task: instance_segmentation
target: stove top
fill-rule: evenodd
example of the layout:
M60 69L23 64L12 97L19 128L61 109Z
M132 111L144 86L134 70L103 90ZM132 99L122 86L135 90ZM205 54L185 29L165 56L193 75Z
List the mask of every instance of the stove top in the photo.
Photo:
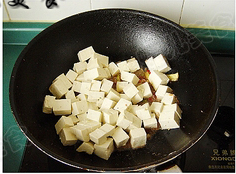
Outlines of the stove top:
M166 169L176 165L180 168L182 172L235 172L235 89L235 71L234 73L235 65L235 60L234 56L216 55L212 55L216 63L219 77L221 83L220 106L218 110L218 113L212 125L203 137L192 147L187 151L175 159L167 163L152 169L146 172L155 172ZM39 150L32 144L28 140L25 150L22 162L20 168L19 172L86 172L86 171L69 166L55 160L45 154Z

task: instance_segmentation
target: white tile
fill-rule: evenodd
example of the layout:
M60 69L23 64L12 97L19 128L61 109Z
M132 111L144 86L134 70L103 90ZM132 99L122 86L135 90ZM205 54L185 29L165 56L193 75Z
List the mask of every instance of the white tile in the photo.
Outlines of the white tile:
M195 27L221 29L234 29L235 27L235 1L233 0L185 0L180 24L185 27Z
M23 6L18 6L20 5L13 7L8 4L9 0L4 0L10 17L12 21L19 21L48 22L55 22L57 21L65 18L72 15L86 11L89 11L91 8L90 4L90 0L54 0L57 4L57 6L51 6L51 10L46 7L46 0L27 0L23 3L29 7L29 9L24 8Z
M92 9L112 8L127 8L131 9L140 10L152 13L158 15L159 15L175 22L178 23L179 21L183 0L91 0Z
M4 4L3 5L2 11L3 17L2 15L3 19L4 22L10 21L9 17L8 16L7 11Z

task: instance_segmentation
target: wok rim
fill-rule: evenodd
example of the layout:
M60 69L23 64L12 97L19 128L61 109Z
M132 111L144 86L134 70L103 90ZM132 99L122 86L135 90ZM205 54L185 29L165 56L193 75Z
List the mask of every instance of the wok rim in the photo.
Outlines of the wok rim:
M202 138L209 128L214 120L218 111L219 104L220 100L220 82L217 73L216 69L216 65L211 55L204 45L201 42L201 47L203 47L206 54L207 54L209 63L213 71L215 86L216 84L216 99L214 103L214 107L210 116L211 119L208 120L204 127L196 138L191 140L188 144L170 154L163 158L162 158L160 162L156 161L153 161L147 164L140 164L134 167L109 168L104 168L86 165L78 163L72 161L60 156L53 152L38 141L31 133L24 130L25 124L21 120L16 110L16 106L14 98L14 87L15 82L14 78L17 72L19 66L21 62L24 58L24 55L31 46L39 39L49 31L64 23L69 19L75 16L80 15L88 15L92 13L96 13L100 11L105 11L110 12L108 11L123 12L131 12L131 13L143 16L144 15L156 20L160 20L163 22L173 26L179 30L189 34L199 41L199 40L188 31L176 23L170 20L165 18L158 15L143 11L130 9L118 8L111 8L107 9L101 9L88 11L76 14L63 19L51 25L41 32L30 41L20 54L17 59L13 67L10 79L9 92L9 97L11 110L15 120L18 126L23 133L32 144L45 154L62 163L73 167L89 171L99 172L110 171L124 171L128 172L146 170L155 167L159 166L172 160L179 156L185 152L189 149Z

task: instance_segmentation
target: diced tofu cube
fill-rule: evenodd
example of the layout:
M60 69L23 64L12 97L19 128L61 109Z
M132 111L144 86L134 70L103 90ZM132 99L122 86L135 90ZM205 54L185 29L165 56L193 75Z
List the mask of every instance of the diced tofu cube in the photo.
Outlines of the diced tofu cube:
M73 90L69 90L65 95L65 98L68 99L75 99L76 98L75 94Z
M120 113L118 118L117 121L116 125L124 129L127 129L129 126L133 121L133 117L135 117L133 114L125 110Z
M143 92L140 90L138 90L138 92L131 100L133 104L136 104L142 101L143 99Z
M132 147L134 149L142 147L146 145L147 137L146 133L144 128L139 128L135 129L131 129L129 133L130 137L131 148Z
M76 137L78 140L86 142L89 142L90 138L89 137L89 133L90 133L87 126L79 124L76 125L72 127L70 127L71 131Z
M43 113L50 114L52 113L53 105L53 104L55 101L56 97L54 96L46 95L44 99L43 106Z
M120 74L120 71L117 65L113 62L111 62L110 64L109 62L108 68L112 76L114 76L118 74L119 72Z
M129 132L131 129L140 128L141 128L142 124L142 120L136 116L133 117L133 122L130 124L126 130Z
M112 138L108 138L106 142L100 145L96 144L94 146L95 150L94 148L94 154L95 154L99 157L103 159L108 160L114 150L114 143Z
M101 111L96 110L88 109L87 118L94 121L101 122L102 120L102 115Z
M125 145L127 144L125 143L127 143L129 139L129 135L120 127L116 127L115 130L114 134L112 135L112 139L113 138L117 148L121 147Z
M108 98L104 98L103 102L100 108L101 110L113 108L116 104L116 102Z
M160 124L162 129L172 129L179 128L180 124L180 119L176 111L168 111L166 112L161 112L160 117L159 115L159 120L158 120Z
M114 107L114 109L120 111L121 112L125 110L131 105L132 105L132 102L128 100L121 98L120 99Z
M125 71L129 72L130 70L127 64L127 62L125 59L124 61L118 62L117 65L120 71Z
M81 81L85 81L88 80L84 77L84 73L83 73L79 75L78 75L76 79L76 81L83 82Z
M169 82L169 78L164 74L156 70L152 70L151 73L148 78L149 81L152 85L155 90L157 90L158 86L162 84L165 85Z
M81 87L81 85L82 83L78 81L74 81L72 86L72 90L78 93L80 93Z
M170 104L164 105L162 112L172 111L176 111L180 119L181 119L181 117L182 111L177 103L173 103L175 104Z
M157 102L152 102L151 106L150 107L150 111L154 113L155 113L156 117L159 118L160 114L162 111L163 107L163 103Z
M125 86L126 86L130 83L129 82L121 81L117 81L116 86L117 93L118 92L122 92Z
M54 115L70 115L71 113L71 99L56 99L53 104L53 111Z
M115 90L114 90L112 87L106 97L116 102L118 102L120 99L121 98L119 93Z
M158 124L157 126L157 119L154 117L151 118L143 120L144 128L157 128Z
M76 62L78 63L74 63L73 70L79 75L83 73L83 72L87 70L87 62Z
M120 94L120 97L130 101L132 100L125 94ZM137 95L137 94L136 93L136 95Z
M94 132L89 133L90 140L94 142L96 144L102 144L106 142L107 140L106 132L104 132L104 131L100 129L97 129L93 131Z
M109 80L105 79L103 79L102 82L101 89L100 90L106 93L107 95L108 93L112 87L113 86L113 82Z
M115 130L115 126L111 125L107 123L106 123L102 125L99 129L105 132L106 132L106 136L109 137L107 136L112 136Z
M134 58L129 59L127 60L127 64L129 68L130 72L134 72L140 69L140 67L138 61Z
M80 101L79 101L72 103L72 114L75 115L82 114L88 111L88 102L86 100L82 100Z
M79 51L78 54L77 54L80 61L83 62L91 58L91 56L92 58L95 52L92 46L90 46L86 48Z
M98 91L99 93L101 86L102 82L97 80L92 80L91 85L91 86L90 90L93 91Z
M57 122L55 125L56 133L59 134L62 129L67 127L71 127L75 125L74 124L71 118L70 117L62 116Z
M102 64L100 64L99 60L96 58L90 58L87 65L87 70L93 69L96 68L102 68L103 67Z
M72 133L70 128L64 128L60 131L59 136L61 141L64 146L69 146L74 145L77 141L77 140L76 136Z
M79 121L81 121L79 117L76 115L74 115L72 114L66 117L71 118L72 121L75 126Z
M176 96L174 94L170 93L165 93L164 97L162 98L161 102L165 104L174 104L177 100Z
M170 66L166 58L167 57L165 57L161 54L159 55L158 56L154 58L154 61L158 71L165 73L169 71L170 70L171 70Z
M94 149L94 144L91 142L84 142L75 150L78 152L85 152L90 155L93 153Z
M155 93L155 94L157 98L157 99L162 100L163 96L164 98L165 93L171 93L173 91L169 86L163 85L159 85Z
M81 114L76 115L76 116L79 120L80 121L88 120L87 119L87 114L85 113Z
M106 110L102 110L103 116L103 122L106 123L113 125L117 125L116 124L118 117L118 111L117 111L113 109L104 109Z
M133 83L135 85L138 83L139 79L135 74L123 71L121 73L121 80Z
M107 78L111 78L111 73L109 69L110 68L102 68L106 71L107 77Z
M58 79L54 81L49 88L49 91L55 96L57 96L55 97L59 99L62 98L68 91L68 89L65 85L61 79Z
M91 82L84 82L84 80L81 84L80 93L88 95L91 87Z
M76 72L70 69L69 70L66 74L66 76L70 81L71 82L73 83L77 77L78 75Z
M64 73L60 74L53 82L53 83L59 79L63 82L67 89L71 88L72 87L72 83L70 81L66 76Z
M82 121L81 121L78 123L76 124L79 125L86 126L87 129L89 133L90 133L97 129L101 127L101 123L99 123L99 122L87 119Z
M90 80L101 80L108 77L107 74L107 72L102 68L95 68L88 70L83 73L85 79Z
M148 83L149 82L146 82L142 84L137 87L138 90L142 91L143 95L143 98L148 98L152 96L151 88L150 87Z
M109 57L95 52L93 56L93 57L98 59L99 63L104 67L108 67L109 59Z
M136 112L137 109L141 107L142 106L136 105L130 105L132 106L128 106L130 107L126 110L134 114L135 115L137 115Z
M100 108L101 108L104 98L102 99L98 99L96 103L97 107Z
M80 100L78 101L86 100L87 102L87 96L86 95L81 93L82 94L77 95L76 98Z
M87 101L90 102L95 102L99 99L103 99L105 95L105 92L90 91L89 90L88 95Z
M100 110L99 109L97 106L96 102L88 102L88 109L96 110Z
M145 61L146 64L149 70L157 70L156 64L155 63L153 57L151 57L146 60Z
M129 98L133 98L139 91L133 83L129 83L128 85L124 87L123 91Z
M137 108L136 113L138 117L142 120L151 118L151 114L149 108L149 104L147 103L143 105L142 106L142 107Z

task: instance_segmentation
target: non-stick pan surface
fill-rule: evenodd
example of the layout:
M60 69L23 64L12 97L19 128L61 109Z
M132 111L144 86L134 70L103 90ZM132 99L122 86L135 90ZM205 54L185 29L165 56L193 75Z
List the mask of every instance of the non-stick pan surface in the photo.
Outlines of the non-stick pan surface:
M56 23L46 29L33 39L25 48L20 55L16 62L12 73L10 85L10 101L14 116L25 135L41 150L52 157L67 164L80 168L99 171L108 170L131 171L162 164L174 158L182 153L192 146L205 132L208 128L213 120L218 107L219 86L212 57L202 44L186 30L174 23L161 17L147 13L138 11L117 9L110 9L108 10L100 10L87 12L72 16ZM84 153L77 153L74 146L70 147L64 147L56 134L54 126L59 117L42 113L42 106L45 95L50 94L48 89L53 79L62 73L66 73L69 69L73 67L73 63L78 62L77 53L80 50L92 45L96 52L109 56L111 61L115 62L127 59L134 55L141 65L145 66L144 60L152 56L156 56L161 53L167 57L173 70L179 71L179 80L169 84L178 98L183 112L180 129L170 130L161 130L157 132L144 148L113 153L108 161L101 159L94 155L88 155Z

